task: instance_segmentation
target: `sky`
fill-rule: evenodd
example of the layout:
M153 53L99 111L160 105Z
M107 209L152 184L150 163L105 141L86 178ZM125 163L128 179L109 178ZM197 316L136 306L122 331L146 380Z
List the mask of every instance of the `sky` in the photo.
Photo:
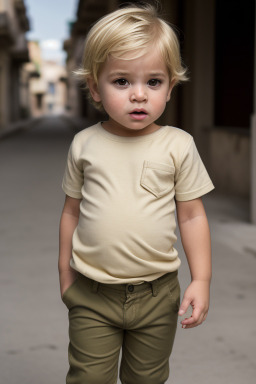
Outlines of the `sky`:
M69 22L76 20L76 13L78 4L78 0L25 0L25 3L30 24L30 30L26 34L27 40L39 40L42 51L42 56L44 59L55 60L59 62L64 63L66 55L62 48L64 40L69 37Z

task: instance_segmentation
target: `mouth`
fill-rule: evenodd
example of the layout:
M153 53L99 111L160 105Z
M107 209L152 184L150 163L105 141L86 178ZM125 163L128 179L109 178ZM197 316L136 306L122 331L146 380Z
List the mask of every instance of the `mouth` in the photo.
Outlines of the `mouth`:
M136 109L129 113L129 114L133 119L138 120L142 120L147 117L148 114L147 113L144 109Z

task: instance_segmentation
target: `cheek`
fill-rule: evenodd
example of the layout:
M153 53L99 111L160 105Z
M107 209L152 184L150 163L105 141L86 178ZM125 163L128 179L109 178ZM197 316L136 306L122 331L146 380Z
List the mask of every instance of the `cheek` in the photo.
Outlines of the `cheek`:
M165 109L167 101L167 97L166 94L160 97L156 97L153 102L154 107L156 110L163 111Z
M108 93L103 95L102 100L102 102L106 111L109 110L117 109L117 107L124 105L125 99L122 94L117 94L114 92L108 92Z

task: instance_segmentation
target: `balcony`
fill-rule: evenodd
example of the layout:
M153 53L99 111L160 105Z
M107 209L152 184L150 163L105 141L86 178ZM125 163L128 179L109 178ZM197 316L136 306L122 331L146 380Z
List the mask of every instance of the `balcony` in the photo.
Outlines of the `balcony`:
M27 32L30 28L29 21L26 15L26 8L23 0L14 0L14 6L16 13L16 14L18 21L20 27L23 32Z
M7 12L1 12L0 15L0 31L1 45L2 43L7 44L13 44L15 41L15 32L13 27L9 19Z

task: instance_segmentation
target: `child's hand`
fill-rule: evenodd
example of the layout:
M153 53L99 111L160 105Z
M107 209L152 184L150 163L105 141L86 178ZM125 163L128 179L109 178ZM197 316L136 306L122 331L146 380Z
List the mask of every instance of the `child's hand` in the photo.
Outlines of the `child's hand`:
M60 272L60 285L61 297L62 297L64 293L73 283L77 278L77 272L73 270L65 270Z
M210 285L210 281L197 280L193 280L186 290L178 313L181 317L188 309L191 304L193 309L191 317L184 319L181 323L183 328L191 328L195 327L199 325L206 319L209 307Z

